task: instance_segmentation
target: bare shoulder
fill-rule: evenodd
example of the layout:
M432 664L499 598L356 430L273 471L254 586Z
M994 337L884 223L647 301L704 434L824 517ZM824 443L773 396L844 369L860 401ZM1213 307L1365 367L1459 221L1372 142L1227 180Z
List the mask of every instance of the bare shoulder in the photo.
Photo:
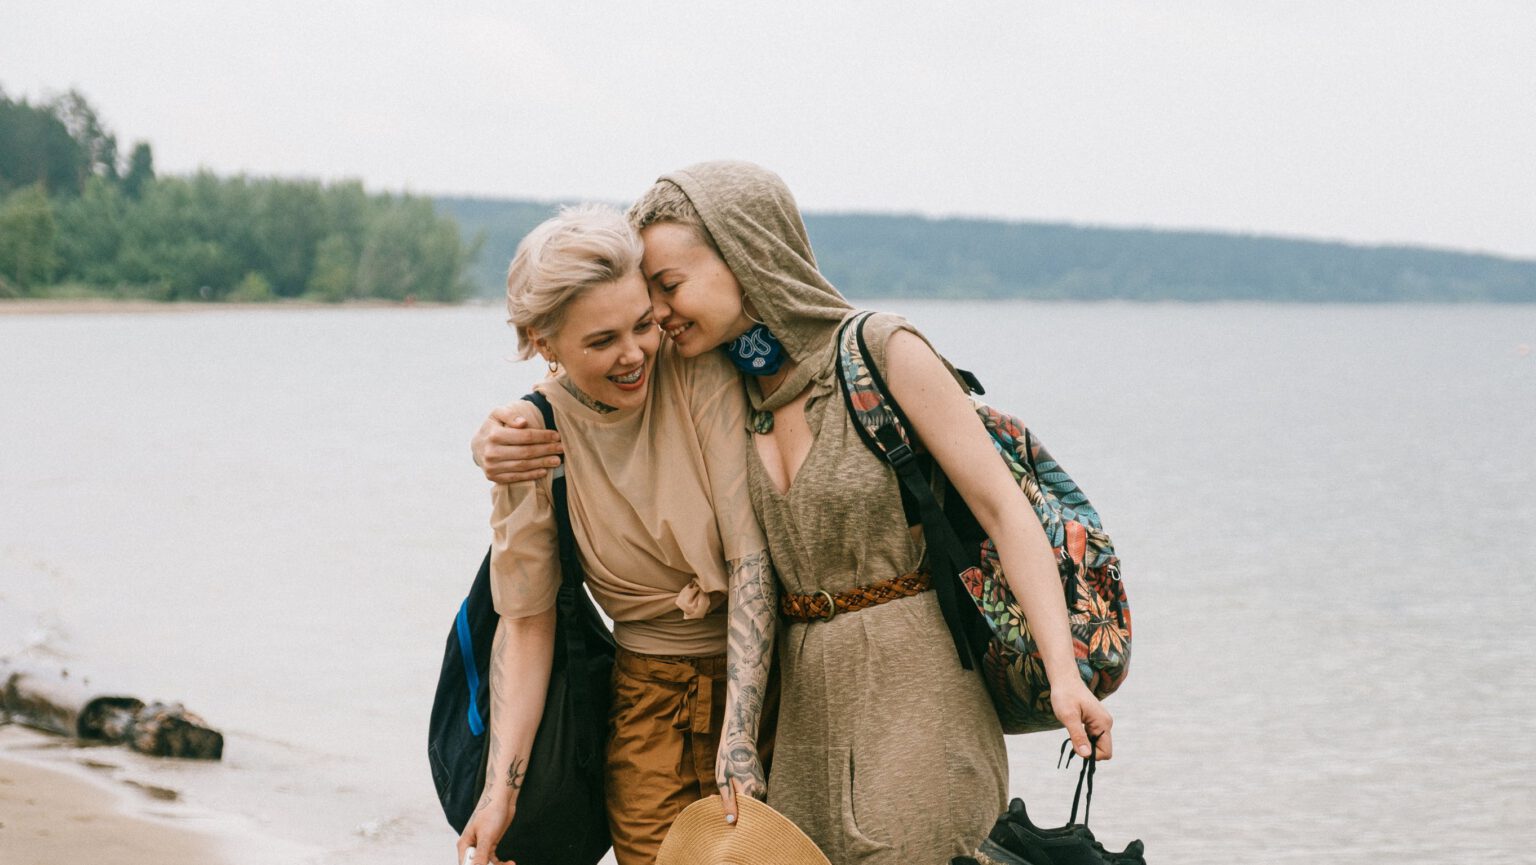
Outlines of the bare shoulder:
M909 320L902 316L894 313L877 312L870 315L862 324L861 337L871 362L883 373L890 368L892 352L902 350L897 347L904 344L909 353L913 351L913 343L927 350L930 354L934 353L926 338Z
M938 357L927 341L910 329L899 329L891 333L886 342L886 350L887 358L893 361L899 360L909 362L929 359L938 363Z
M954 380L947 368L928 342L912 330L902 329L891 333L885 345L885 361L887 384L899 401L907 394L922 396L922 392L933 388L954 389Z

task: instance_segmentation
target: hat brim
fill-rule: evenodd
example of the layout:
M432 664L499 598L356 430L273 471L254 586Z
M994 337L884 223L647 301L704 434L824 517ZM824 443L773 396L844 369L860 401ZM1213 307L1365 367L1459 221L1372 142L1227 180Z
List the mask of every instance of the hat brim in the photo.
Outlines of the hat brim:
M680 813L658 851L656 865L830 865L830 861L798 826L767 804L748 796L737 796L738 818L734 826L725 822L721 797L717 795L692 803Z

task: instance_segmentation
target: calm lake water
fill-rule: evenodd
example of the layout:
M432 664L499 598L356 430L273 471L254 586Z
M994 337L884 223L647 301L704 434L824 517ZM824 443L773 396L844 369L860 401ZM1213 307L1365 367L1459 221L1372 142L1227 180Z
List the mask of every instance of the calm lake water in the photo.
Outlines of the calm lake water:
M1116 758L1099 771L1092 826L1112 846L1140 836L1155 863L1529 861L1536 843L1536 478L1536 307L1036 304L901 302L880 305L907 314L958 364L978 372L993 402L1026 418L1097 503L1123 557L1136 624L1134 671L1114 698ZM488 487L469 460L466 441L489 407L524 392L541 369L509 361L515 342L497 306L409 310L286 310L134 315L0 317L0 655L62 661L119 691L185 701L228 735L222 764L163 764L109 751L117 776L180 790L185 809L222 814L290 851L267 861L449 863L454 837L438 811L423 753L427 712L449 622L487 543ZM1057 734L1011 738L1012 786L1039 821L1065 821L1076 773L1054 769Z

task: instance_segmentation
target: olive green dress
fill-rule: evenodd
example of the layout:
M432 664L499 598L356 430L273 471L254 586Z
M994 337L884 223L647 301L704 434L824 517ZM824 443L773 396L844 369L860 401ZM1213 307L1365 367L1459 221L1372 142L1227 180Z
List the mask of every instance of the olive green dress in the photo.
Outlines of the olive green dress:
M783 690L769 801L815 839L833 863L947 863L952 856L972 853L1006 804L1007 768L1002 732L978 674L962 669L932 591L819 622L780 624L779 643ZM815 438L809 454L786 494L780 494L755 455L748 460L751 496L767 535L783 591L805 594L823 590L833 594L916 570L923 550L905 525L897 480L859 439L834 381L815 381L806 414ZM874 363L882 364L884 341L900 319L876 315L867 330Z
M947 865L951 857L974 852L1006 804L1007 760L1000 726L978 673L963 670L932 590L820 622L780 622L781 704L767 801L799 825L836 865ZM783 181L755 164L714 161L662 176L688 196L751 306L796 364L784 382L766 399L751 378L746 388L759 417L810 390L806 414L814 438L808 457L785 492L777 491L755 450L747 457L749 488L783 591L836 593L909 573L919 566L924 550L906 526L896 476L859 439L838 389L834 365L836 332L854 310L819 271L798 208ZM886 341L895 330L912 328L898 316L876 315L865 328L872 361L884 368Z

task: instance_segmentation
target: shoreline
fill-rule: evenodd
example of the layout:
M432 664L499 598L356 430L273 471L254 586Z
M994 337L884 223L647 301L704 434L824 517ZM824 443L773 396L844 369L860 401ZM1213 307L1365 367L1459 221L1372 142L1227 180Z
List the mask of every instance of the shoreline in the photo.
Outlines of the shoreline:
M99 297L69 298L0 298L0 320L11 317L86 315L133 315L271 311L329 311L488 308L501 305L501 298L474 296L455 302L358 299L335 303L302 299L285 299L263 302L236 302L188 300L168 301ZM887 307L908 304L937 304L962 303L987 307L1020 305L1046 307L1081 305L1158 310L1227 307L1262 307L1280 310L1320 307L1338 309L1395 310L1424 308L1453 309L1489 306L1530 309L1536 302L1522 301L1459 300L1343 301L1328 300L1234 299L1188 300L1172 298L1075 300L1064 298L999 297L995 298L872 296L859 295L848 299L858 308L870 308L876 304Z
M215 834L192 826L194 816L175 803L176 792L154 787L140 787L137 796L131 784L92 776L91 766L76 759L60 760L74 742L10 725L0 726L0 859L11 865L42 865L107 855L116 860L167 865L231 865L224 842Z
M359 300L335 303L307 300L289 300L247 303L237 302L170 301L104 298L26 298L22 299L0 299L0 317L35 315L181 313L202 313L226 311L285 310L432 309L476 304L475 298L455 303L416 301Z

